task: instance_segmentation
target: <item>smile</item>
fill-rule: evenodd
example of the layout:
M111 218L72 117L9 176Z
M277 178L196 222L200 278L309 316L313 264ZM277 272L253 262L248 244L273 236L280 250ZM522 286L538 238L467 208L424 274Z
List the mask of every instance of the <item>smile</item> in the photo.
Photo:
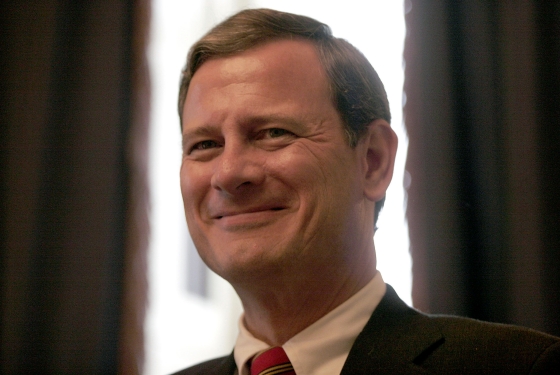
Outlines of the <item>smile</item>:
M269 224L279 218L279 213L285 209L282 207L273 207L271 208L263 208L246 210L220 213L214 217L219 226L228 231L243 230L252 229L268 225Z
M214 216L217 219L221 219L225 217L231 217L235 216L253 214L257 214L262 212L275 211L279 211L285 209L282 207L275 207L271 208L262 208L246 210L235 212L225 213Z

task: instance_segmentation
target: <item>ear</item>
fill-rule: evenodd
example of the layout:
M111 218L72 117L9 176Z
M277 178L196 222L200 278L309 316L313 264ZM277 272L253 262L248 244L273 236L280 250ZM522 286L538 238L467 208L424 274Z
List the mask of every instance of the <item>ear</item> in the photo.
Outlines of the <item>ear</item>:
M368 127L367 133L359 142L358 147L362 147L363 166L364 194L370 201L377 202L383 198L392 178L398 142L397 136L390 126L388 122L382 119L379 119L372 122Z

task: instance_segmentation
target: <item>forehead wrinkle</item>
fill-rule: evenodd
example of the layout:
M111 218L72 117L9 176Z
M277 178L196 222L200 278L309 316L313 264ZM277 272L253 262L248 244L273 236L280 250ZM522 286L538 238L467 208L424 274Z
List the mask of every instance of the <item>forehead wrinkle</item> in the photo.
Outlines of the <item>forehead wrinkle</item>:
M245 123L258 125L265 124L278 124L282 125L282 124L294 126L301 126L302 122L289 116L282 115L281 113L276 114L272 113L270 114L249 114L246 119L240 121L241 123Z

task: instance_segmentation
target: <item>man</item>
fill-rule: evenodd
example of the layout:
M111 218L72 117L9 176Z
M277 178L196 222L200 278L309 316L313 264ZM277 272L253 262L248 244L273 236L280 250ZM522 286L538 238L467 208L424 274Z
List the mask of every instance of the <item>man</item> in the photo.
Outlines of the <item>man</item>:
M367 60L352 45L331 35L328 27L310 18L268 10L246 10L217 26L192 47L182 78L179 103L184 149L181 171L181 186L189 231L203 260L212 270L232 284L242 302L245 311L240 321L240 333L232 355L182 370L181 374L288 373L306 374L435 373L552 373L560 368L560 339L521 328L484 323L460 318L426 316L406 306L375 270L374 226L393 172L397 140L390 126L390 113L383 85Z

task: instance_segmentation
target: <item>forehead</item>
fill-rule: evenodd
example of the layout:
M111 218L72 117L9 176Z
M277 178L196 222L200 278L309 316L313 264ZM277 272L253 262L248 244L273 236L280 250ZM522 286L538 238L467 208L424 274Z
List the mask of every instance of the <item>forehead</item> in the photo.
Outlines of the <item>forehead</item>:
M315 45L312 42L301 39L277 39L257 45L245 51L229 56L211 58L202 64L194 75L196 77L201 70L206 70L210 66L221 63L224 68L223 74L234 73L246 73L251 74L263 68L269 68L278 72L282 72L296 74L300 71L309 70L318 70L323 72L323 68L319 59ZM298 63L304 63L304 65L294 65Z
M211 59L203 63L194 75L190 83L183 109L186 116L189 112L189 102L198 101L201 92L207 92L218 87L225 89L229 86L236 94L256 92L265 93L272 99L276 98L293 98L294 100L309 99L310 105L312 101L325 100L331 103L330 87L322 65L318 57L316 47L310 42L302 40L275 40L232 56Z

